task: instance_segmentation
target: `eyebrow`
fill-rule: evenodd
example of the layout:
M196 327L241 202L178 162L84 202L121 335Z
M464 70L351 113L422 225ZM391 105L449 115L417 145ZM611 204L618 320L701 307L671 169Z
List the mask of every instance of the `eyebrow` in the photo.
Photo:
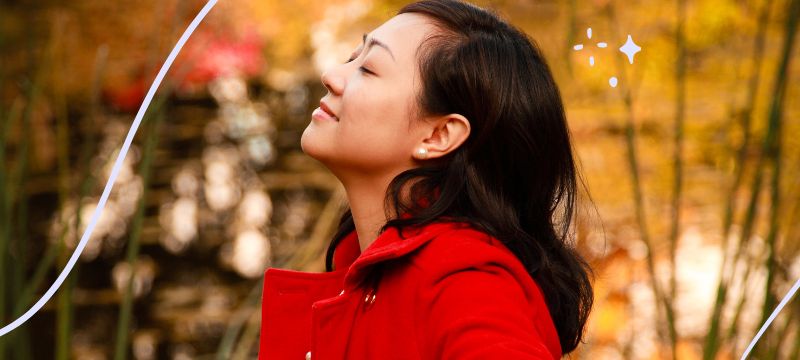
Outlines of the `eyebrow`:
M366 47L367 52L374 44L383 48L389 53L393 60L393 61L397 62L396 61L393 54L389 48L386 44L376 39L372 38L371 38L367 44ZM362 39L362 43L366 41L367 35L368 34L364 33Z

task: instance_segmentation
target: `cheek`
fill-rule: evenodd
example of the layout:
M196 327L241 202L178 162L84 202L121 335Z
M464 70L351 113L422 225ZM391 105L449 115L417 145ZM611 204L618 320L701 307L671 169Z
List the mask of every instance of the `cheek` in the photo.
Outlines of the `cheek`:
M411 154L409 149L413 146L408 128L408 115L404 108L399 107L396 101L373 103L369 106L365 105L359 112L341 122L336 142L338 147L342 152L342 157L348 158L355 163L359 163L363 166L386 167L391 167L404 164L410 159Z
M386 108L372 113L359 114L357 119L350 123L342 124L337 142L342 149L356 157L367 159L371 158L378 162L390 162L399 157L405 152L410 135L407 130L405 117L395 109Z
M410 111L408 104L410 97L406 91L409 84L394 82L389 86L382 86L390 82L377 79L361 79L350 83L342 96L340 109L341 121L337 123L310 123L301 137L301 146L304 152L322 162L335 172L353 171L374 173L388 171L394 172L409 165L412 160L413 142L412 135L409 131ZM376 81L371 84L368 80Z

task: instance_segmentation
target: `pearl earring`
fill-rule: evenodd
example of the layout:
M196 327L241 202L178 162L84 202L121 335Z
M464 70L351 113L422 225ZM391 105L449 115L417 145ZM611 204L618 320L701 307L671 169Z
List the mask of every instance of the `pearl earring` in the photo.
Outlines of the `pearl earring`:
M421 158L425 159L427 156L428 150L425 148L419 148L417 152Z

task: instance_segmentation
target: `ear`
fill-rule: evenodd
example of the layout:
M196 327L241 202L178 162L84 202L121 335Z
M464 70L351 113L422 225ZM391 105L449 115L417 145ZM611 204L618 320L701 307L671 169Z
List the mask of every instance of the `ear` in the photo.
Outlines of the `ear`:
M468 138L471 129L469 121L462 115L454 113L431 120L423 127L424 131L422 140L415 146L413 157L418 160L424 160L442 157L458 148Z

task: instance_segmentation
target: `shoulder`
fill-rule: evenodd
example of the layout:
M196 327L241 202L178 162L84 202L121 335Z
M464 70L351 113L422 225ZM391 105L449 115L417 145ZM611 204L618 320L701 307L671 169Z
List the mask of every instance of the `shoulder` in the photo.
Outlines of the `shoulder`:
M438 234L411 256L410 261L420 286L415 292L420 340L425 353L435 354L438 359L498 359L505 358L528 359L552 359L560 357L560 348L557 335L540 289L513 253L499 240L479 230L461 227L453 227Z
M441 284L445 280L455 276L468 282L473 278L501 279L507 284L521 291L528 301L536 302L536 298L541 298L542 294L538 286L528 273L519 259L498 239L481 230L475 228L465 223L452 223L448 228L429 241L411 256L410 261L411 265L418 270L417 273L428 286L435 286Z
M410 260L413 266L419 269L428 277L437 277L446 276L452 273L470 269L483 269L490 266L502 268L516 275L521 272L527 274L522 264L516 256L498 239L481 230L475 228L463 222L449 223L444 231L440 232L414 253Z

